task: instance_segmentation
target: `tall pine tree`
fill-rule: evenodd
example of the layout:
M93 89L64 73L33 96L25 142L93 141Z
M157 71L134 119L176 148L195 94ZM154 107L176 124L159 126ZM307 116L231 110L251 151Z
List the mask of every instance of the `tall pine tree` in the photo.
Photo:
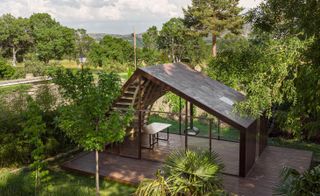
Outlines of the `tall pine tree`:
M192 0L192 5L187 8L188 9L183 9L185 17L185 23L193 32L205 35L212 34L212 56L216 56L216 45L217 37L221 36L222 32L230 31L236 34L240 33L243 23L243 19L240 13L242 10L242 8L238 7L239 0Z

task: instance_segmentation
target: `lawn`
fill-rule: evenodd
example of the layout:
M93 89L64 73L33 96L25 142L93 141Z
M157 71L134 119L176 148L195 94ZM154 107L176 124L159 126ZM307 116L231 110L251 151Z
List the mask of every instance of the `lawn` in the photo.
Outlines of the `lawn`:
M95 182L94 177L79 175L58 170L50 170L48 178L48 182L44 183L39 195L48 196L80 196L84 195L86 196L95 195ZM0 196L27 195L35 195L34 190L33 181L31 176L31 172L25 171L18 172L14 174L10 173L8 169L0 169ZM100 181L101 195L110 195L114 196L121 195L130 195L135 191L135 187L133 187L114 182L108 181L101 179Z
M15 92L20 91L25 91L29 90L32 86L31 84L22 84L18 85L8 86L0 87L0 95L2 94L6 94Z

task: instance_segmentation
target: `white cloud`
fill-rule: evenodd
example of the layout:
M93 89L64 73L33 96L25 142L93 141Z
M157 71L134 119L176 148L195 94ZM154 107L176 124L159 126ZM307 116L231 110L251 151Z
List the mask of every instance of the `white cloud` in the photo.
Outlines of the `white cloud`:
M52 15L59 20L71 21L69 20L78 21L92 21L115 20L126 20L129 12L132 16L143 13L144 17L160 15L160 17L173 17L181 15L181 8L177 6L174 2L167 0L14 0L16 1L8 0L2 0L0 3L0 14L6 13L10 13L16 16L21 16L26 17L36 12L46 12Z
M186 7L192 0L0 0L0 15L6 13L10 13L16 16L28 17L34 13L44 12L48 13L61 23L76 28L78 27L85 28L92 32L94 31L118 33L122 31L126 33L131 31L133 26L139 26L138 30L143 31L151 24L159 26L170 18L175 17L183 16L182 7ZM240 6L247 8L251 8L256 6L263 0L240 0ZM120 23L123 27L119 27Z
M240 6L245 8L248 9L256 7L262 2L264 1L262 0L240 0L239 4Z

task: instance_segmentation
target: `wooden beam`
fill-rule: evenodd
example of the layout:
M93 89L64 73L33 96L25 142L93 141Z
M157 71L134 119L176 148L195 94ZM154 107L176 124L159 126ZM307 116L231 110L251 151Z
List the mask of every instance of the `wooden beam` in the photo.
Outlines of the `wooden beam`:
M138 150L139 150L138 154L138 158L141 159L141 153L142 143L141 145L142 141L142 119L141 102L141 83L142 81L140 76L138 80L139 81L139 85L138 89L139 87L138 100L138 113L139 117L138 122L138 127L139 131L138 136L138 143L139 147Z
M188 129L187 131L188 125L188 102L186 99L185 110L185 126L184 130L185 136L185 151L187 151L188 147Z
M182 121L181 123L182 119L182 115L181 117L182 109L182 101L180 96L179 98L179 135L183 134L182 133L181 131L182 127L182 123L181 125Z

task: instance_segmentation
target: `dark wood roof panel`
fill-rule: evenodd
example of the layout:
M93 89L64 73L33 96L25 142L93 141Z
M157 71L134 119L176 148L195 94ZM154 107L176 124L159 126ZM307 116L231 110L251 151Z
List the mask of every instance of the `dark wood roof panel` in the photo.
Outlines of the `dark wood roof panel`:
M196 105L196 101L197 102L214 112L235 123L241 127L247 129L253 122L254 124L255 119L247 117L242 117L237 114L233 112L233 107L232 102L236 103L245 99L245 96L239 92L217 81L213 80L207 76L201 73L194 70L183 64L179 63L174 64L165 64L139 68L142 71L146 74L160 81L169 87L177 90L180 95L182 94L193 99Z

